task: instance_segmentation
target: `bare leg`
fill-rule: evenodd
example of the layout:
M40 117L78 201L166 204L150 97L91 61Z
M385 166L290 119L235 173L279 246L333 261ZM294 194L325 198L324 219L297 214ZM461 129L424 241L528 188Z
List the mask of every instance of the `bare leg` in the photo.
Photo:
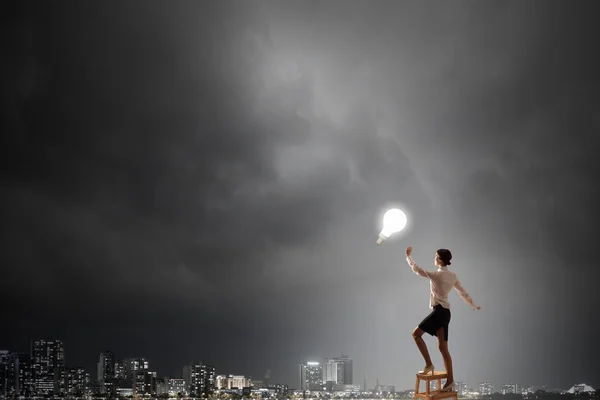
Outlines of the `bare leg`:
M447 374L448 377L444 386L445 388L454 382L453 372L452 359L450 354L448 350L448 343L445 339L445 334L443 326L437 331L437 335L439 344L439 348L442 355Z
M420 351L425 361L426 365L426 367L431 365L432 363L427 347L425 342L422 338L422 336L425 332L419 328L418 327L413 331L412 335L418 348Z

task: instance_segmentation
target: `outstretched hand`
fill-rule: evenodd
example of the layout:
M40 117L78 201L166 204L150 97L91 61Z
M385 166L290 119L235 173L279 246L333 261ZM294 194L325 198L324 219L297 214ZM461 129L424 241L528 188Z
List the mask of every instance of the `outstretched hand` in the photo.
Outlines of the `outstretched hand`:
M406 251L406 255L408 258L411 254L412 252L412 248L410 245L409 247L407 247Z
M474 309L476 310L480 310L481 308L481 306L478 306Z

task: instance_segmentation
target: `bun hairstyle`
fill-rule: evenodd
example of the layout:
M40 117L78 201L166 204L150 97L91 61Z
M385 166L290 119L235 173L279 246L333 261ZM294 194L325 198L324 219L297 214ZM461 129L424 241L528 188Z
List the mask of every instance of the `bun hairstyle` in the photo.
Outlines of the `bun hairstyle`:
M451 260L452 259L452 255L449 249L438 249L437 252L438 255L444 264L444 266L446 266L451 265L450 259Z

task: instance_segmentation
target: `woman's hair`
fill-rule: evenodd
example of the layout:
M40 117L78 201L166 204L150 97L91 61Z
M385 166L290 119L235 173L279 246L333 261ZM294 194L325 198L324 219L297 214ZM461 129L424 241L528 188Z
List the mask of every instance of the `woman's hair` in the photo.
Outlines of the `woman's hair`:
M450 259L451 260L452 259L452 255L449 249L438 249L437 252L438 255L440 259L441 259L445 266L451 265Z

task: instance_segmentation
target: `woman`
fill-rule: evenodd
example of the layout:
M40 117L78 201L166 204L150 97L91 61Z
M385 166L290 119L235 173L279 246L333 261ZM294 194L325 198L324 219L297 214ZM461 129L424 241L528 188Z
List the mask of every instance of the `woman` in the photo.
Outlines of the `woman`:
M470 296L462 286L455 273L448 270L452 256L451 252L446 249L439 249L436 253L434 263L438 271L427 271L418 266L411 257L412 247L408 247L406 251L407 261L415 273L430 280L430 306L433 310L418 326L412 333L414 339L427 364L421 374L434 373L434 368L425 343L422 336L425 332L438 337L439 346L444 362L447 374L447 380L441 391L448 392L454 390L454 381L451 356L448 350L448 331L451 315L448 295L452 288L456 289L462 299L466 302L476 311L482 308L476 305Z

